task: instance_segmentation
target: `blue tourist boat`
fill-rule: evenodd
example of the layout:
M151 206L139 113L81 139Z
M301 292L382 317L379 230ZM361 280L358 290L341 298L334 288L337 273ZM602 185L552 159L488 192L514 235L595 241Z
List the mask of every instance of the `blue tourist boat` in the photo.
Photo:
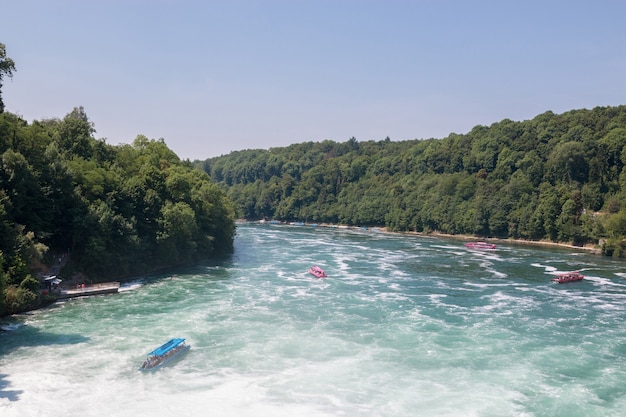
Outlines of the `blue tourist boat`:
M185 352L189 350L191 346L185 343L185 338L174 338L147 354L147 357L140 369L146 371L158 369L178 358Z

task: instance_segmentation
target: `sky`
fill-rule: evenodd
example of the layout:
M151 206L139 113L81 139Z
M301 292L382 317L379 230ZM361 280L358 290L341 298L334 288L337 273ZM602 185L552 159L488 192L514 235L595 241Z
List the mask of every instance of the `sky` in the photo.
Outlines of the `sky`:
M353 137L360 141L444 138L452 133L463 134L478 125L488 126L504 119L523 121L544 113L626 104L626 0L530 0L520 1L442 0L50 0L0 0L0 41L17 67L12 78L4 78L1 93L6 109L29 121L64 117L81 105L96 129L95 137L113 145L131 143L139 135L162 140L182 159L202 160L240 150L282 147L297 143L328 140L344 142Z

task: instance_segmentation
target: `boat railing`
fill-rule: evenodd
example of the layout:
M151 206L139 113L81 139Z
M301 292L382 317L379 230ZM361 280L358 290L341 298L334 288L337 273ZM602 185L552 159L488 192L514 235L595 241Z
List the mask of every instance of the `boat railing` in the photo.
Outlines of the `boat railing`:
M176 340L177 345L160 353L158 349L163 349L167 344L154 351L149 353L148 356L140 369L150 369L155 368L161 365L166 363L180 352L185 350L189 347L183 339L182 341ZM174 343L174 340L167 343Z

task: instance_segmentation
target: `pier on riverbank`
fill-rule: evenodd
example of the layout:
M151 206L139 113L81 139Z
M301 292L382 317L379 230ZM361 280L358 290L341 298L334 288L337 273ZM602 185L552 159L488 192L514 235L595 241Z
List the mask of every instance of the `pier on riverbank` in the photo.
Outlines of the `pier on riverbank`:
M104 294L117 293L120 287L120 282L114 281L116 282L109 282L93 284L84 284L71 289L61 289L57 296L57 299L65 299L70 298L87 296Z

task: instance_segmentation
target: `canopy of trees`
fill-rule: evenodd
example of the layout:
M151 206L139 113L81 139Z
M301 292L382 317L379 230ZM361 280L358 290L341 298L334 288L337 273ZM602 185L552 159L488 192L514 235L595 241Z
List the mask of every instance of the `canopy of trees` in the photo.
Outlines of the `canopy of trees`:
M18 116L8 113L0 113L0 295L0 315L35 307L42 301L37 290L39 282L33 278L37 266L51 263L52 256L69 253L71 262L62 273L82 272L94 281L151 271L160 268L192 262L232 251L235 229L233 205L222 190L210 180L207 174L187 161L181 161L166 145L163 140L152 140L140 135L129 145L112 146L93 137L95 129L82 108L76 108L63 119L35 121L30 125Z
M517 122L506 119L488 126L476 126L468 134L451 134L448 138L394 142L389 140L360 142L353 138L341 144L331 141L301 143L282 148L240 151L196 163L224 188L235 203L239 216L248 219L267 219L368 226L384 226L394 231L439 232L443 233L572 243L578 245L602 242L605 255L623 256L625 252L626 214L626 105L572 111L559 115L547 112L527 121Z

